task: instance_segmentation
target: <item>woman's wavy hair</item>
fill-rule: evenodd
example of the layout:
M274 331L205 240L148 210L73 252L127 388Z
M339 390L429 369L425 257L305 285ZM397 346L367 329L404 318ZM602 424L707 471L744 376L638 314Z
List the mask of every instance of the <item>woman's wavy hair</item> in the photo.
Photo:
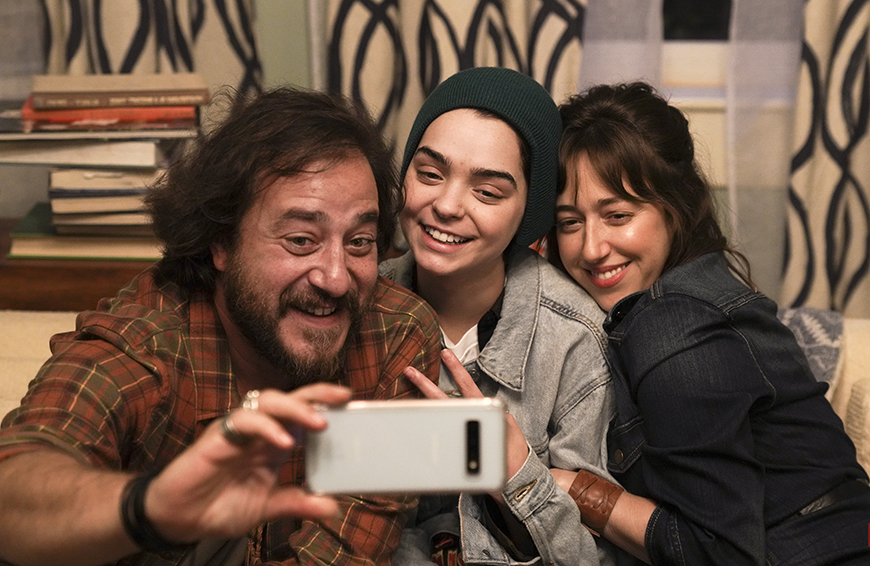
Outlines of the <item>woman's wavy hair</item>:
M165 246L163 256L158 265L158 277L189 289L213 290L218 273L212 263L211 248L215 243L234 250L241 221L252 204L256 194L277 179L302 173L315 161L338 162L358 152L365 156L370 165L377 185L379 211L377 246L380 255L387 250L396 228L396 217L404 202L391 152L370 115L359 105L342 96L288 87L282 87L232 103L225 120L209 133L201 136L180 160L175 162L146 196L146 205L153 218L156 233ZM220 96L229 97L224 91Z
M718 222L712 191L696 162L694 144L686 118L681 111L670 105L648 84L640 82L626 84L600 85L570 97L560 106L563 128L560 146L560 193L567 188L566 165L586 154L592 167L608 187L625 200L662 205L673 232L673 241L662 272L710 252L727 252L732 270L751 287L749 264L743 255L730 246ZM552 231L548 240L549 259L563 269L555 236ZM626 190L625 183L637 193L636 197Z

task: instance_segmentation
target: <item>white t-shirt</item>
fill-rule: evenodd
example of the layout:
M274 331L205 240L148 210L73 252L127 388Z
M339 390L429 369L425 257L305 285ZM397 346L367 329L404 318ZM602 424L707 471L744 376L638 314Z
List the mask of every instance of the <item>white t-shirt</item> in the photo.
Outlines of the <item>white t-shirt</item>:
M463 336L458 343L454 344L446 335L442 329L441 331L442 339L446 347L452 351L463 365L475 360L479 356L478 325L474 324Z

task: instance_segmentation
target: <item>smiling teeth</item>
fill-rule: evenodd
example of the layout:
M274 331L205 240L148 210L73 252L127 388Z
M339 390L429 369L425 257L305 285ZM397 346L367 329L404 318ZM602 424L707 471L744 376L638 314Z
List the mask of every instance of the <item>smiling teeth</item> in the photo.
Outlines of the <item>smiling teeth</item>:
M312 315L321 317L326 316L333 314L336 310L335 306L330 308L314 308L316 309L306 311L307 313Z
M594 278L601 280L606 280L610 278L624 270L627 266L626 264L621 266L601 273L595 272L590 272Z
M463 243L469 240L468 238L464 238L450 234L447 234L435 229L431 228L426 228L426 233L438 241L443 243L456 244Z

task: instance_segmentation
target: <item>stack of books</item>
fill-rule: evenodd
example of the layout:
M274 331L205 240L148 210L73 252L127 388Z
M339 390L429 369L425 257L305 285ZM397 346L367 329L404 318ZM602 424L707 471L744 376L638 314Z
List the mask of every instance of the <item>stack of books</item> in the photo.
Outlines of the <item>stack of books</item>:
M59 257L131 259L157 259L161 255L142 201L147 188L156 181L186 142L198 134L199 107L209 102L209 89L202 77L194 73L144 75L38 75L33 77L32 88L26 101L0 114L0 164L50 165L48 200L35 206L12 233L10 258Z
M204 78L194 73L139 75L128 74L75 76L71 75L36 75L32 77L32 89L22 108L22 118L28 122L27 126L34 130L138 128L147 129L173 129L194 127L198 107L208 102L209 92Z
M110 235L106 236L86 235L69 235L57 234L52 227L52 213L50 204L46 202L36 204L11 232L11 244L7 257L11 259L64 259L87 260L143 260L154 261L161 256L160 244L154 237L130 235L126 236Z
M144 207L144 197L149 187L157 181L165 170L161 168L135 169L97 169L64 168L50 170L48 195L51 211L51 225L57 234L133 236L153 236L151 220Z
M6 109L0 115L0 163L89 167L157 167L165 164L182 140L194 137L197 133L199 107L209 102L209 90L202 76L192 73L174 74L122 75L37 75L32 78L32 88L28 99L16 108Z

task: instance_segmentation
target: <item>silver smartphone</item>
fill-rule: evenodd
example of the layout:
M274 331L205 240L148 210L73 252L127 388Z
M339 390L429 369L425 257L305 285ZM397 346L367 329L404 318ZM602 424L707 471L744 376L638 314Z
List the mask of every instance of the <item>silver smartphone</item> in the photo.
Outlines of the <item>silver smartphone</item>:
M328 423L326 430L306 433L306 481L308 489L315 493L332 494L444 493L500 491L506 480L506 419L501 402L495 399L457 399L439 400L352 401L341 407L321 409Z

